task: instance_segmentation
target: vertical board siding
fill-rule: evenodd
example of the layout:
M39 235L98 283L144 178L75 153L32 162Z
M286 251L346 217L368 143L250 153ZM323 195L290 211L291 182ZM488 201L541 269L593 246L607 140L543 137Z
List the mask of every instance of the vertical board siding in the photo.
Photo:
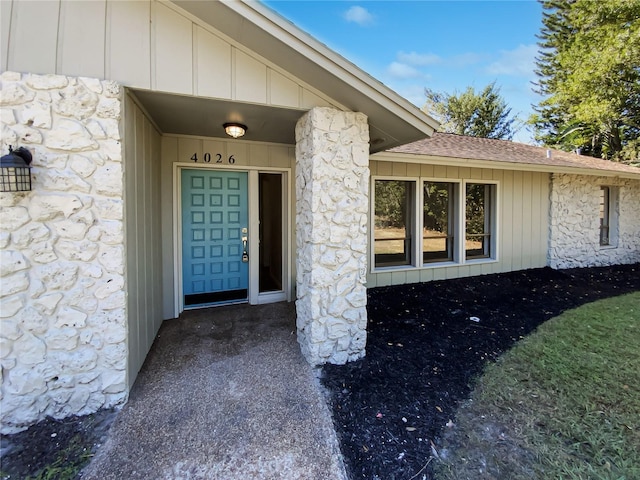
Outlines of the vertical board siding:
M522 259L522 269L527 269L532 267L533 259L532 260L533 236L538 234L533 231L532 220L534 215L532 201L532 191L535 183L533 177L535 175L530 172L525 172L523 176L523 190L521 191L522 201L521 233L522 243L521 255Z
M299 87L294 81L279 73L269 68L269 104L286 107L298 107L300 99Z
M232 76L231 69L231 45L213 34L200 27L196 27L195 32L196 37L195 41L196 55L195 53L196 87L196 94L200 96L222 98L231 98L231 80Z
M514 226L511 220L514 214L513 203L512 199L514 194L514 184L513 180L514 176L512 171L504 171L500 190L502 213L501 211L500 225L501 231L500 240L500 244L502 267L505 271L509 271L513 269L512 260L514 250L513 237Z
M10 31L12 12L13 0L6 0L4 1L0 1L0 71L8 70L9 39L10 37Z
M66 2L61 2L60 25L58 35L58 44L57 73L72 76L86 76L94 78L105 78L105 58L106 0L94 0L94 1Z
M498 223L497 227L498 261L478 262L466 264L422 267L416 268L381 271L367 274L367 287L447 279L543 267L547 265L547 249L549 225L549 174L545 173L499 170L421 164L417 169L416 165L384 161L372 160L370 164L371 175L384 177L405 176L442 179L498 182L496 214Z
M8 70L20 72L47 73L56 73L56 65L58 37L58 28L60 3L56 1L13 1L9 43Z
M244 101L263 104L267 103L267 66L238 49L234 49L234 61L235 73L234 78L235 92L234 99Z
M136 210L135 239L131 238L135 243L135 269L127 273L131 276L136 276L136 303L133 307L136 311L138 335L138 341L135 347L135 367L140 368L146 355L145 347L148 327L146 316L146 309L145 304L148 286L144 274L146 264L144 260L145 252L145 205L144 201L145 163L145 148L144 127L145 117L140 110L136 110L135 121L135 156L131 172L135 178L135 187L128 199L133 201L135 205L128 205L128 210Z
M160 151L161 160L160 181L161 190L159 203L162 212L161 225L162 265L162 319L170 319L174 317L175 307L175 301L174 282L178 273L174 271L174 242L173 219L174 208L173 187L173 164L178 157L178 139L174 137L161 136Z
M344 107L265 59L172 4L154 0L32 1L1 0L1 49L2 70L43 74L61 74L113 80L127 87L148 89L171 93L239 101L305 110L318 106Z
M106 78L116 80L123 84L133 87L150 89L151 85L151 65L150 54L151 50L150 13L150 3L139 1L130 1L108 0L107 7L106 49L105 56Z
M158 240L161 234L160 230L159 175L159 164L158 160L160 135L144 114L128 96L125 108L125 194L127 277L127 317L129 333L129 358L128 371L129 385L132 385L152 344L162 319L160 304L162 283L160 275L162 268L162 244Z
M161 91L186 94L193 94L193 82L192 78L193 66L193 24L188 19L161 3L153 2L152 66L152 88Z
M517 271L522 269L523 241L521 233L522 229L523 213L523 195L524 187L523 172L515 171L513 181L513 193L511 200L513 207L513 214L510 220L512 227L512 254L511 258L512 270ZM509 222L509 219L504 220Z
M125 193L124 198L125 213L126 281L127 299L128 355L127 374L129 386L133 385L138 370L136 366L140 363L139 354L139 327L138 296L139 292L138 285L138 279L136 274L138 253L137 234L137 211L135 203L131 197L135 195L136 183L135 167L136 163L136 117L141 114L131 100L127 97L125 101L125 121L124 144L125 153L124 164Z

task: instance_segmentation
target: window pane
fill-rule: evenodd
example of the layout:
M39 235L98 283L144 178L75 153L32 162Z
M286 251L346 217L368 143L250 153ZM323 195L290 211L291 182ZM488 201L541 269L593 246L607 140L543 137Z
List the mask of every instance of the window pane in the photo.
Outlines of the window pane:
M411 235L412 225L411 221L412 215L413 181L375 180L374 250L376 266L411 265L411 255L412 248Z
M466 258L487 258L491 256L491 231L492 227L490 218L491 186L483 184L467 184L466 191L466 237L465 246Z
M601 187L600 194L600 245L609 245L610 241L609 241L610 207L610 192L609 187Z
M453 241L453 218L454 185L450 183L438 182L425 182L423 188L424 203L423 208L423 262L448 261L453 259L452 251Z

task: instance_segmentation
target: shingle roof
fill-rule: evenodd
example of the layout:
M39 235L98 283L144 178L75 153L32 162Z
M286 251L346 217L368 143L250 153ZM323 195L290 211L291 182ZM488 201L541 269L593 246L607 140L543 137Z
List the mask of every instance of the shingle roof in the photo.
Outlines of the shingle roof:
M523 164L565 168L588 169L612 172L629 173L635 176L640 174L640 168L619 163L552 149L540 147L504 140L489 139L438 132L429 138L400 146L386 152L442 157Z

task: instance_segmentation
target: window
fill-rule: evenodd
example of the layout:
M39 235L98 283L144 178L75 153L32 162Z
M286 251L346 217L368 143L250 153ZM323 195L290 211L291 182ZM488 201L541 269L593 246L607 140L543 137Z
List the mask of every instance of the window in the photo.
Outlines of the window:
M423 263L446 261L453 261L455 239L454 235L455 219L455 209L457 184L441 182L423 182L423 224L422 241Z
M497 184L487 182L410 177L406 178L374 178L372 197L372 263L375 269L397 269L434 267L440 265L463 264L468 261L495 260L497 247L496 218Z
M375 267L412 265L412 235L414 216L415 182L400 180L375 180L374 237Z
M602 186L600 190L600 245L609 245L610 219L610 191L609 187Z
M491 258L493 254L492 249L493 216L492 211L493 194L494 186L489 184L483 184L470 183L466 184L465 215L465 259L487 258Z
M617 242L617 211L618 191L617 187L601 186L600 191L599 213L600 219L600 246L615 246Z

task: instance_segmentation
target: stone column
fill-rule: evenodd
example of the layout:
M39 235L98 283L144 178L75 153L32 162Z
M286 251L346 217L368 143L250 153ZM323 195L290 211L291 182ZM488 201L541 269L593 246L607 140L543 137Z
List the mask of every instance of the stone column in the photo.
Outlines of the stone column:
M0 115L2 130L0 153L5 154L10 146L24 146L32 152L33 191L0 193L0 434L15 433L48 416L56 418L85 414L124 403L127 397L127 331L125 306L123 188L122 151L120 129L122 91L118 83L96 79L3 72L0 76Z
M367 231L369 200L369 134L366 116L362 113L344 112L325 107L316 107L298 121L296 128L296 159L297 321L298 338L303 354L312 366L327 363L342 364L365 356L367 315L366 309Z

